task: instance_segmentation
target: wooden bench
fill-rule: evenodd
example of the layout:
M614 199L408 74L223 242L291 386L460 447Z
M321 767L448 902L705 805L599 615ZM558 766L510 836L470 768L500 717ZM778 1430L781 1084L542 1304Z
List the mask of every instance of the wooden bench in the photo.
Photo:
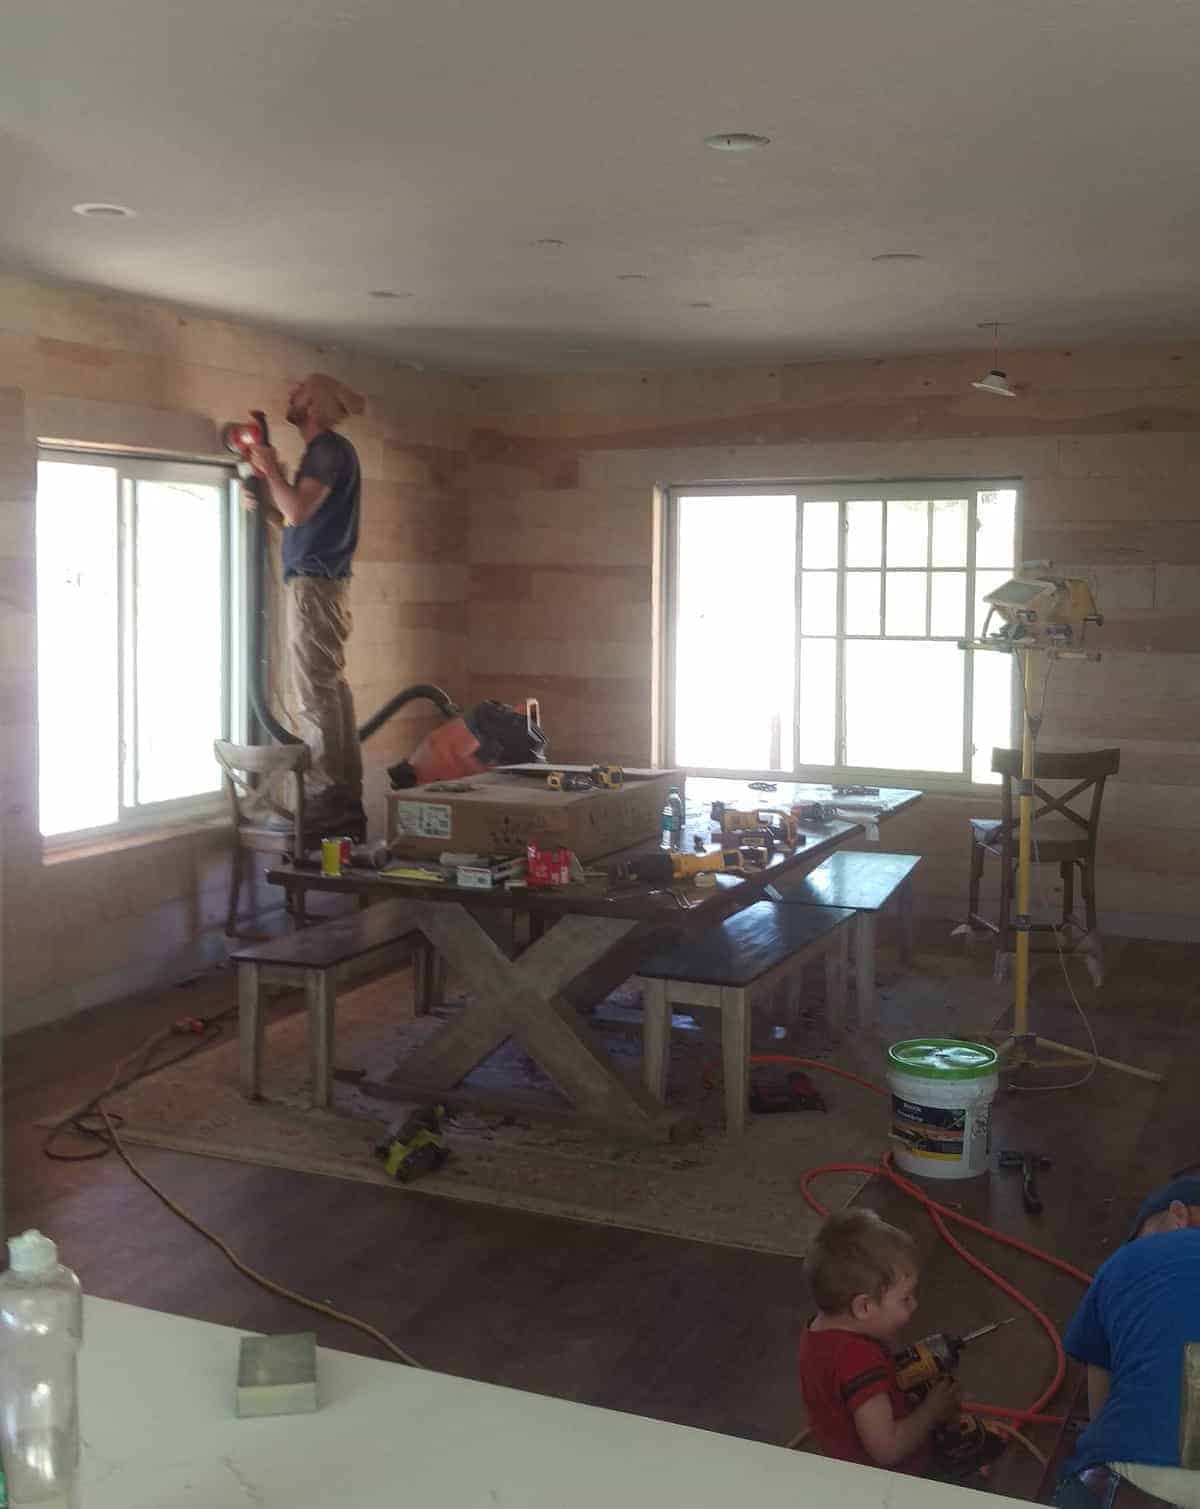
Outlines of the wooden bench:
M775 886L769 887L767 893L775 902L811 908L851 909L856 913L854 952L855 985L860 1024L873 1026L879 1024L876 991L876 914L895 897L901 928L901 950L904 963L912 963L913 947L912 875L920 861L920 856L888 853L838 850L813 871L790 881L785 877Z
M242 1093L251 1100L260 1096L263 1040L262 987L278 985L304 988L308 1013L309 1055L313 1104L327 1108L332 1098L335 1014L337 986L353 976L400 966L412 958L415 972L414 993L417 1014L425 1014L441 995L441 961L427 942L396 915L407 910L403 903L382 903L355 914L335 918L303 931L231 953L238 972L240 1079Z
M849 931L854 914L850 909L781 907L764 900L748 907L666 953L652 957L638 968L643 1001L643 1075L646 1088L659 1102L665 1101L672 1008L676 1006L717 1008L720 1012L727 1132L740 1136L745 1130L749 1081L753 1001L794 975L815 958L825 960L826 998L831 1018L845 1017Z

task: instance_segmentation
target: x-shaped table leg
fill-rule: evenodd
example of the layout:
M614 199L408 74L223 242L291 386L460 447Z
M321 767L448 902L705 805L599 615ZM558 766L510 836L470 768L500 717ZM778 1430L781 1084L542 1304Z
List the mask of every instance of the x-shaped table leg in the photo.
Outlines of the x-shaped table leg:
M592 1040L569 997L575 982L595 1000L636 971L636 959L644 954L654 926L625 919L565 916L515 961L508 958L461 903L413 903L411 919L465 984L470 997L460 1021L402 1060L388 1081L394 1085L439 1086L449 1091L508 1038L516 1038L583 1115L620 1124L646 1125L663 1117L662 1107L637 1084L626 1084Z

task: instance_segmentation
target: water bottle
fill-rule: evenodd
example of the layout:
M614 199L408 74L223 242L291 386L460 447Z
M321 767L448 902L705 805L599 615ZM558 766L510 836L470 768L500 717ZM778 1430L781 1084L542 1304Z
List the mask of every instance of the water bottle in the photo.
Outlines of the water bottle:
M672 787L662 809L660 847L664 850L675 850L680 849L684 822L684 806L678 788Z
M58 1262L56 1244L36 1230L8 1239L10 1268L0 1276L0 1446L10 1505L17 1509L27 1505L52 1506L56 1509L76 1509L79 1458L79 1425L77 1395L77 1354L82 1338L82 1298L78 1276Z

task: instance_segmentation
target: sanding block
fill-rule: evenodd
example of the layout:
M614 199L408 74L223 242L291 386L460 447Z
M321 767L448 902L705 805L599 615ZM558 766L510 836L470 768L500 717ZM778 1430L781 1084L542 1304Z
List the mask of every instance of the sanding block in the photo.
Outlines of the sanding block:
M246 1418L313 1412L318 1408L316 1373L316 1340L314 1332L280 1336L248 1336L242 1338L240 1346L236 1409L237 1417Z

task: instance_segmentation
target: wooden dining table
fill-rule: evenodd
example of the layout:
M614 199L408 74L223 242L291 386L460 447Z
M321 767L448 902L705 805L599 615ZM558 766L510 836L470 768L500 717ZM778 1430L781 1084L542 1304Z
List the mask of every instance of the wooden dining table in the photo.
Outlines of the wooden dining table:
M667 885L622 878L621 865L658 850L653 840L589 863L586 880L557 888L470 889L451 884L392 879L376 870L351 868L329 877L314 866L282 865L267 871L267 880L294 892L313 891L405 903L396 928L422 934L464 987L467 1005L443 1030L400 1060L386 1079L362 1086L368 1091L403 1100L452 1095L474 1068L512 1037L549 1076L580 1117L655 1138L673 1134L681 1115L660 1104L638 1083L623 1077L597 1042L584 1014L630 976L649 955L767 896L774 881L814 870L835 850L863 834L865 824L850 814L803 825L797 848L774 853L765 867ZM761 806L781 806L792 800L836 802L829 788L782 785L769 795L750 791L744 782L704 782L719 787L731 803L753 797ZM880 823L918 802L921 792L884 788L865 821ZM706 802L696 803L696 782L689 783L685 851L692 848L693 835L712 837ZM528 913L533 941L514 957L497 939L511 936L513 913Z

